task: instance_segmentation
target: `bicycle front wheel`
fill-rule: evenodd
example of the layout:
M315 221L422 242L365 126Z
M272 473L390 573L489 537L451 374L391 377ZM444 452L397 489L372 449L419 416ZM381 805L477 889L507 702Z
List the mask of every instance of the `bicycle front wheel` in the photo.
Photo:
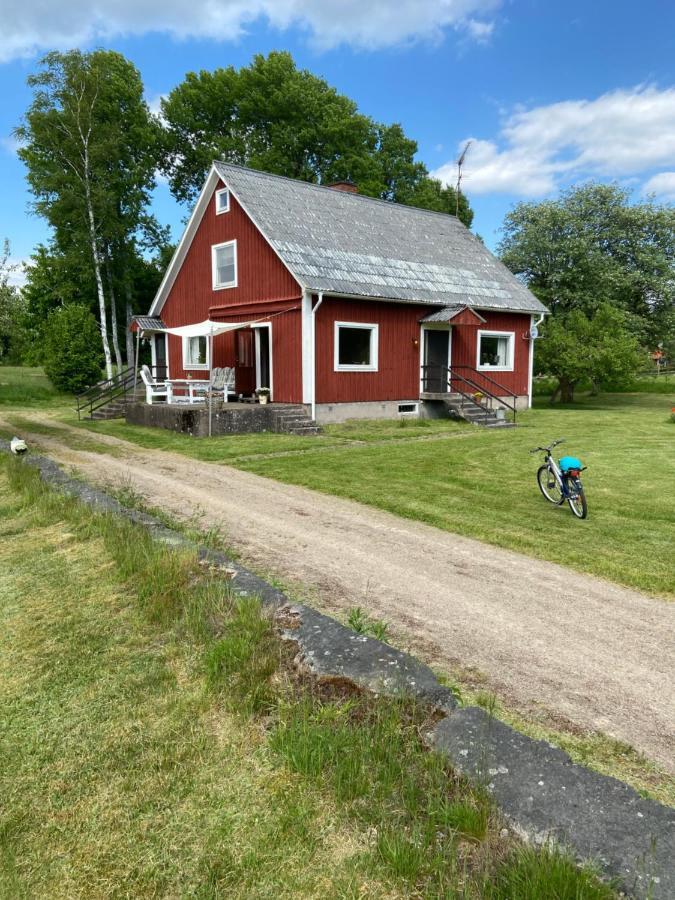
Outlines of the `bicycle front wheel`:
M558 481L553 473L547 465L542 465L538 470L537 475L537 479L539 487L544 497L550 502L556 505L562 505L565 499L562 493Z
M573 514L580 519L585 519L587 516L587 503L583 487L579 478L568 477L567 481L568 503Z

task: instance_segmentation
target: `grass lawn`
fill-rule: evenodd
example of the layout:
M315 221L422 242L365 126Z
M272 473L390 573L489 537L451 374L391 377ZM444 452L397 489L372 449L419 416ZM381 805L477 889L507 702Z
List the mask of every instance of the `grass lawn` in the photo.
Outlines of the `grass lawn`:
M44 373L43 368L27 367L0 366L0 409L5 406L27 407L51 407L64 406L69 403L73 406L72 397L58 393Z
M419 740L425 713L406 703L316 692L293 677L283 649L255 600L237 601L190 555L158 547L136 526L94 513L50 491L19 461L1 458L0 469L0 897L98 898L121 897L268 898L275 897L387 898L458 896L488 900L602 900L615 894L558 852L527 849L500 834L501 824L484 792L455 777L440 756L424 751Z
M662 596L675 597L675 567L672 554L672 536L675 523L675 425L669 415L675 402L674 394L632 393L581 395L575 405L550 407L545 399L538 399L535 408L519 415L519 428L501 431L487 430L445 420L357 421L327 427L321 437L307 438L276 434L244 435L197 439L159 429L130 426L119 420L82 424L83 437L67 439L85 449L104 451L95 434L110 434L150 449L173 451L208 462L226 463L268 477L347 497L448 530L555 562ZM576 521L567 507L554 508L541 497L534 478L542 456L529 456L528 449L559 437L567 438L560 451L580 456L589 468L583 475L589 504L589 520ZM2 413L18 429L30 426L30 404L14 405ZM52 395L50 415L73 424L73 415L65 399ZM43 423L33 429L49 435L51 427ZM19 370L0 369L0 374Z

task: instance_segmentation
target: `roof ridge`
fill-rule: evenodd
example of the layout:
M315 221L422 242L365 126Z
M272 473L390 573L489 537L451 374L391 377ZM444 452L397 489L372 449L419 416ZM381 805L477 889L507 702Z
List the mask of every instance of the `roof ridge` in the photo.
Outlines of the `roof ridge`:
M393 208L436 216L441 216L462 227L473 237L475 237L468 227L456 216L452 214L385 199L369 196L358 192L344 191L335 191L345 197L369 201ZM243 171L270 178L287 181L299 185L323 191L331 190L330 186L306 181L288 176L276 174L221 160L213 160L214 163Z

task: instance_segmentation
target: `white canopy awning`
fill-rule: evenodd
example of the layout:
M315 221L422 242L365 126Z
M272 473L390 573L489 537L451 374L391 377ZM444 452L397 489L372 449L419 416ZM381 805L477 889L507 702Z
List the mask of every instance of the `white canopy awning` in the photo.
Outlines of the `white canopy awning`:
M219 322L206 319L208 320L180 327L166 328L166 333L184 337L213 336L229 331L249 327L256 321L239 322L235 323L231 322Z

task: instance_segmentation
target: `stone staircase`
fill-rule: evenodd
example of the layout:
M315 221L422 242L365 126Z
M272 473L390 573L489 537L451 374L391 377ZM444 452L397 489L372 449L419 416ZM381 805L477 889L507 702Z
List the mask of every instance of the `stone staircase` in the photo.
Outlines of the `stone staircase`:
M94 421L103 420L108 420L118 418L124 418L126 411L126 402L125 398L121 397L107 403L107 404L96 409L87 418Z
M497 416L496 412L488 407L469 399L456 398L449 396L443 400L452 417L462 419L472 424L490 428L508 428L515 427L515 423L504 418Z
M300 405L285 405L281 406L275 406L270 409L275 432L306 436L316 435L321 433L321 428L310 417L307 413L304 406Z

